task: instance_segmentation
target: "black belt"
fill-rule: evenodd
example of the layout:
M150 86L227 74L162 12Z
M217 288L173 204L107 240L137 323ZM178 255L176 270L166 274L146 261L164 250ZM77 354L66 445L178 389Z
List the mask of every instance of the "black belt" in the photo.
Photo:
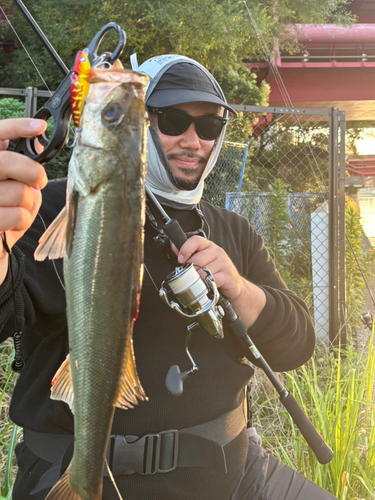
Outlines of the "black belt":
M126 475L136 472L143 475L170 472L179 467L204 466L216 469L222 473L226 472L226 462L223 447L237 437L246 426L246 421L243 403L238 408L221 416L214 420L195 426L179 430L166 430L153 434L147 434L142 437L117 435L111 435L107 451L107 460L113 475ZM24 440L27 447L36 455L46 461L54 463L62 457L68 447L72 447L74 436L69 434L50 434L35 432L24 428Z

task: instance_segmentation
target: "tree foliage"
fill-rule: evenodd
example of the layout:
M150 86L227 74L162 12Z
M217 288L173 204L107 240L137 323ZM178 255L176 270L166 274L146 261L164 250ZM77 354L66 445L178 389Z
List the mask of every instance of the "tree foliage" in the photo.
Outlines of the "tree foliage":
M24 104L20 101L14 98L2 98L0 101L0 120L4 119L15 118L23 117L25 112L25 108Z
M135 52L141 62L154 55L166 53L178 53L192 57L206 66L222 84L230 102L265 105L268 94L267 85L257 86L255 78L242 63L244 58L253 58L262 52L255 28L259 29L271 49L275 37L280 37L288 25L298 22L320 23L325 22L349 22L350 18L344 7L350 0L265 0L250 0L246 2L234 0L186 0L182 3L178 0L145 0L92 2L88 0L59 0L27 0L26 6L68 67L72 65L76 52L86 46L98 30L108 22L117 22L127 32L127 45L122 57L123 65L128 66L129 56ZM13 26L32 59L32 63L12 30L5 21L1 22L0 41L16 40L19 49L10 54L1 54L0 63L2 69L2 86L23 87L30 85L44 89L41 74L49 88L55 89L62 78L61 72L26 21L10 0L4 0L1 7L6 8ZM103 49L114 48L114 38Z

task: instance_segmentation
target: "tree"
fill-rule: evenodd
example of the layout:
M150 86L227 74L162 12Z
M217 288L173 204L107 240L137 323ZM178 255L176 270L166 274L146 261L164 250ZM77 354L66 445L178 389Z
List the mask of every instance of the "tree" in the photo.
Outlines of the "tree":
M265 105L268 91L266 85L257 86L255 79L242 63L243 59L256 57L262 52L249 14L250 11L256 24L271 47L274 39L287 31L287 26L297 22L347 22L351 19L344 7L350 0L278 0L265 0L261 3L256 0L241 1L225 0L187 0L181 4L180 0L135 0L125 2L118 0L95 2L87 0L59 0L29 1L27 7L69 68L73 64L75 53L86 46L97 31L108 22L116 22L127 31L127 44L122 60L127 66L130 54L137 52L140 61L161 53L180 53L196 59L206 66L222 84L230 102ZM2 8L8 8L9 16L18 34L22 34L22 41L49 87L55 89L63 76L35 34L10 0L5 0ZM32 85L40 88L44 83L22 48L10 54L1 54L0 63L3 68L2 86L23 86ZM16 39L14 33L4 20L1 27L1 41Z
M0 119L16 118L23 117L25 112L25 108L24 103L17 99L13 98L2 98L0 101Z

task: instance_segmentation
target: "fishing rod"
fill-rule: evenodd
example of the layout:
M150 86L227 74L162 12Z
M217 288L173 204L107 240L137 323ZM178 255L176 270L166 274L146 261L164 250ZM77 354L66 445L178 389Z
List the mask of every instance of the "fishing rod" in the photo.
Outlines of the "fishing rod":
M16 4L41 41L64 74L64 78L49 100L39 109L33 117L46 120L53 118L53 128L51 137L47 137L45 133L33 138L20 138L14 147L14 151L25 155L40 163L46 163L52 160L61 150L68 140L69 128L72 112L70 99L70 95L72 80L74 73L74 69L68 69L48 39L21 0L14 0ZM84 50L87 53L91 67L100 64L106 64L111 65L115 63L123 51L126 41L126 33L115 23L109 23L98 31L90 43ZM116 47L112 52L105 52L99 54L99 47L107 33L114 30L120 38ZM39 153L38 148L37 139L43 147L43 151Z
M34 19L24 4L21 0L14 0L14 2L17 6L35 32L57 64L65 76L69 71L68 67L67 67L51 44L48 39Z
M235 313L229 301L218 292L212 276L208 269L204 268L207 275L206 280L202 279L191 264L186 264L177 268L166 280L184 309L181 309L177 303L168 300L166 291L162 288L160 292L161 298L173 309L186 319L194 320L188 327L188 333L185 345L185 349L193 365L192 369L182 374L176 364L168 373L166 382L176 395L182 393L183 380L199 370L188 350L188 344L193 330L202 327L215 337L219 338L223 337L221 321L224 315L235 335L241 338L251 353L257 361L279 394L281 402L288 412L318 459L321 464L328 464L333 456L333 452L327 445L299 406L293 396L280 382L247 333L247 329L241 318ZM52 98L45 106L56 123L70 121L70 110L67 104L67 95L66 88L67 82L71 80L71 75L29 12L20 0L14 0L62 70L67 74ZM173 244L179 250L187 238L177 220L172 220L167 214L151 191L146 187L147 195L160 215L164 223L163 230ZM111 65L120 56L125 44L125 33L114 23L110 23L98 32L88 47L91 60L98 58L97 50L105 34L111 29L115 29L120 36L120 40L113 54L104 54ZM37 161L47 161L56 155L66 141L67 132L59 130L59 145L49 148L54 138L47 144L48 156L39 155L36 149L22 143L17 149ZM41 115L39 110L35 117L46 118L46 111ZM207 296L210 290L214 297L210 300ZM186 314L185 309L191 309L193 314ZM57 108L59 113L54 113Z
M181 395L184 380L199 370L187 349L187 344L194 329L202 326L212 335L212 330L223 317L227 320L232 331L246 346L277 391L281 402L306 440L321 464L328 464L333 457L333 453L300 407L292 394L284 387L247 333L247 327L234 310L229 300L219 293L216 301L215 296L215 286L211 284L212 275L206 287L205 280L195 271L193 278L190 274L193 264L186 264L179 267L167 277L167 281L184 310L191 309L193 314L189 315L179 309L177 304L166 299L166 290L162 287L160 293L161 298L174 310L187 319L198 319L188 331L188 336L185 343L185 349L193 365L192 369L181 373L179 367L174 365L167 374L166 384L171 393L175 395ZM177 221L170 218L150 189L146 187L147 195L165 224L161 228L178 250L188 238ZM207 320L208 304L214 309L213 314ZM214 294L214 298L210 301L207 297L210 287ZM217 332L215 337L222 338L221 332ZM201 317L199 320L199 308L202 308ZM208 331L207 324L212 328Z

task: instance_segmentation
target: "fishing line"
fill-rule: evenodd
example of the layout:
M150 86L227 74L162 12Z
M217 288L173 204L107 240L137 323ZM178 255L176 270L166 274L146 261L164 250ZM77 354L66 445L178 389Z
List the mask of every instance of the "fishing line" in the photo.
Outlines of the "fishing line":
M294 108L291 98L282 78L278 68L264 38L261 30L250 10L247 4L246 0L244 0L244 4L257 35L260 41L266 58L281 94L285 104L290 107ZM316 168L311 169L311 172L317 182L318 179L316 171L319 173L321 181L326 189L328 188L322 172L317 162L316 156L313 151L310 142L306 143ZM294 115L294 120L298 125L301 131L304 129L298 115Z
M9 19L1 6L0 7L1 11L3 15L13 31L16 36L22 47L25 51L31 62L38 74L40 78L50 94L52 97L52 92L49 88L46 82L37 67L22 41Z
M50 95L52 97L53 93L46 82L38 68L32 57L26 48L17 32L13 26L10 20L6 14L1 6L0 5L0 9L4 17L13 31L19 42L26 53L36 71ZM74 134L74 130L70 124L69 127L70 131ZM74 146L69 146L72 147Z
M374 306L375 308L375 299L373 295L367 280L365 276L361 265L357 257L351 242L347 234L345 234L346 240L349 245L350 249L355 260L358 268L362 276L364 282L366 286L371 299Z
M143 265L151 281L158 293L159 295L159 289L156 284L154 280L145 263L143 263Z
M120 500L123 500L123 497L122 497L115 481L115 479L111 470L108 463L107 459L105 459L106 469L107 467L108 474L110 478L117 493Z
M285 103L292 107L293 107L289 94L278 69L275 63L271 53L263 36L262 32L260 28L247 5L245 0L244 3L251 21L254 27L258 37L260 39L264 53L274 75L276 81Z
M293 108L293 104L287 89L284 83L279 70L268 47L261 31L245 0L244 3L251 21L260 40L265 54L280 91L280 92L283 97L286 104ZM371 299L375 308L375 300L358 259L351 243L347 235L344 236L349 246L352 254L355 260ZM326 183L318 164L310 143L307 144L307 145L319 173L324 186L327 189ZM295 115L297 123L302 128L298 115ZM313 174L315 177L315 171L313 170Z
M54 259L51 260L51 261L54 268L56 274L61 285L65 292L66 289L64 284L60 276L56 267ZM47 229L47 227L42 217L39 212L38 212L37 216L39 217L42 222L42 223L44 227L44 231L48 230Z

